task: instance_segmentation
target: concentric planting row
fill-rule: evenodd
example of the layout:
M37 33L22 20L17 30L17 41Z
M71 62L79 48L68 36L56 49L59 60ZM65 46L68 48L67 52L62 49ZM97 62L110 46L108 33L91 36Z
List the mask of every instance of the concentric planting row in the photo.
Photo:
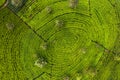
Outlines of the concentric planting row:
M120 59L116 52L114 51L114 47L118 48L117 44L120 45L119 41L118 43L119 29L117 25L118 20L116 12L116 8L110 3L115 3L107 0L81 0L73 4L72 2L77 0L28 0L24 6L23 6L19 12L14 12L14 8L11 12L11 7L8 7L1 10L0 15L7 14L4 16L0 16L1 21L0 22L1 27L0 28L1 32L0 35L1 39L0 40L1 44L0 49L0 56L1 61L0 68L0 74L4 75L0 77L1 79L5 80L9 79L32 80L111 80L119 80L120 71L119 70L120 65L119 63Z

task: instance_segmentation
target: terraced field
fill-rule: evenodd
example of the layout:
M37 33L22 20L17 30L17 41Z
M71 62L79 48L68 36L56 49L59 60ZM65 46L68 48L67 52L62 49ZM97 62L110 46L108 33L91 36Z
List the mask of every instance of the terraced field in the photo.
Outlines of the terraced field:
M120 80L120 23L120 0L5 0L1 0L0 3L0 80Z

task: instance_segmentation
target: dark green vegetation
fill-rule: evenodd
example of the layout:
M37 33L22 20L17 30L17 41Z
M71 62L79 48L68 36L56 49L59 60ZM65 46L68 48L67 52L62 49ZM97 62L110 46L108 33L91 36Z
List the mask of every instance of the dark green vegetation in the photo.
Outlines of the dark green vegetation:
M28 0L26 3L21 0L22 4L16 3L16 5L9 3L7 7L1 9L0 12L0 80L120 80L120 22L120 0L78 0L80 1L74 0Z

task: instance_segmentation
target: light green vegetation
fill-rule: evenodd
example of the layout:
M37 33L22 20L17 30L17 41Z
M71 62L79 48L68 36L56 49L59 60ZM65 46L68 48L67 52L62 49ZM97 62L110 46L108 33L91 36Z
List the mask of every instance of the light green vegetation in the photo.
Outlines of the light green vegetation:
M3 4L4 6L4 4L6 0L0 0L0 8Z
M6 0L0 0L0 6L4 4Z
M23 7L13 7L9 6L1 10L0 11L0 69L0 79L3 80L120 80L120 51L120 12L120 1L118 0L74 0L28 0Z

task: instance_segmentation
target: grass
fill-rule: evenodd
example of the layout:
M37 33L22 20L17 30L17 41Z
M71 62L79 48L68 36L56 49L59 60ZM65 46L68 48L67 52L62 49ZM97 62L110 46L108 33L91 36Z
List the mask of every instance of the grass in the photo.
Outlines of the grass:
M8 5L8 6L0 10L0 68L0 79L3 80L64 80L65 77L69 77L72 80L120 80L120 66L119 62L120 44L119 38L120 34L119 21L119 7L120 1L116 0L117 1L109 0L97 0L99 1L93 0L91 1L87 0L80 0L76 7L74 8L69 7L69 0L43 0L39 1L35 0L28 0L22 8ZM47 64L41 68L35 65L36 60L40 59L44 59ZM50 12L49 12L47 8L50 8Z
M5 2L5 0L1 0L0 3L0 8Z

